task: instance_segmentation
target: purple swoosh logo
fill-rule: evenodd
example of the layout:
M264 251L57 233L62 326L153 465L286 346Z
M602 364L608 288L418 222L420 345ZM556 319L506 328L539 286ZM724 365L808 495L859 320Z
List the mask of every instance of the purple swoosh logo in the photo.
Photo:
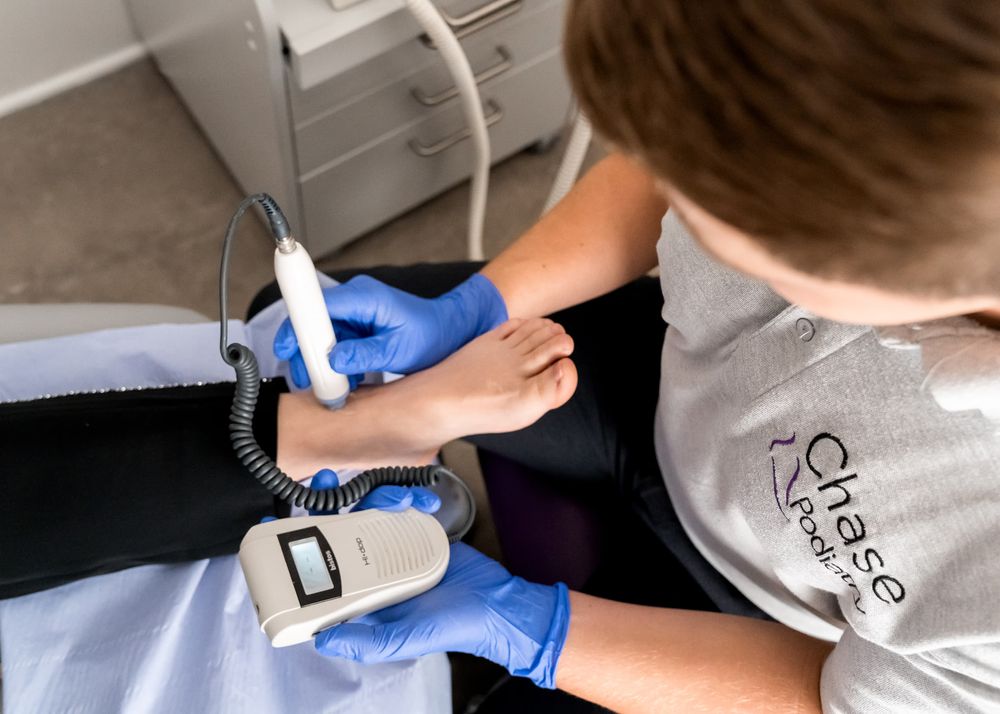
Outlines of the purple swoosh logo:
M782 515L790 522L790 519L785 512L779 494L779 489L777 475L776 462L773 456L771 457L772 467L772 482L774 499ZM796 468L785 489L785 498L784 505L788 505L790 497L790 492L792 487L798 478L800 473L801 465L799 457L796 457ZM771 441L769 448L770 453L777 445L786 446L794 444L796 440L796 433L794 432L788 439L775 439Z
M792 435L789 439L776 439L772 441L769 447L769 452L773 450L776 445L785 445L785 446L794 444L796 439L796 434L794 431Z
M776 471L776 464L775 459L771 456L772 468L772 478L774 498L779 510L786 519L786 521L790 521L790 519L785 513L778 494L778 487Z
M785 495L785 505L788 505L790 497L790 493L793 486L800 474L801 466L801 462L799 457L796 457L796 467L794 472L787 485Z

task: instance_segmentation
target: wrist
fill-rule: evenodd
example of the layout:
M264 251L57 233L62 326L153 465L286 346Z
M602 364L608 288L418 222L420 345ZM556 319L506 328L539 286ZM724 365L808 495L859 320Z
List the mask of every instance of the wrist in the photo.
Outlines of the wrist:
M501 606L493 609L509 623L516 623L510 638L509 661L501 662L513 676L526 677L542 688L555 689L555 677L559 659L567 637L570 615L569 590L562 582L550 586L531 583L515 577L504 590L502 599L512 604L511 611L516 607L516 612L506 612L507 608ZM529 613L524 611L529 604Z
M492 281L481 273L476 273L452 290L437 299L450 306L448 317L450 330L463 325L461 345L497 327L509 319L506 304L502 295Z

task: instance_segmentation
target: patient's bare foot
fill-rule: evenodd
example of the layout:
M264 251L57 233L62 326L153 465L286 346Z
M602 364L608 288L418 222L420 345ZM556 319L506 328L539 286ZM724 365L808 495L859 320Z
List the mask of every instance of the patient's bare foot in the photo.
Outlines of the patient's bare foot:
M508 432L527 427L548 411L565 403L577 388L577 371L570 358L574 343L562 327L549 319L515 319L476 339L436 366L385 386L363 387L353 393L346 407L333 413L316 404L309 394L283 395L279 407L278 464L295 478L304 478L321 468L356 468L388 463L401 464L426 463L444 443L470 434Z
M577 371L569 356L573 350L573 341L561 325L547 319L511 320L492 331L479 337L430 370L413 375L405 380L407 389L425 401L424 417L433 420L435 441L443 442L471 434L508 432L527 427L548 411L562 405L572 396L577 384Z

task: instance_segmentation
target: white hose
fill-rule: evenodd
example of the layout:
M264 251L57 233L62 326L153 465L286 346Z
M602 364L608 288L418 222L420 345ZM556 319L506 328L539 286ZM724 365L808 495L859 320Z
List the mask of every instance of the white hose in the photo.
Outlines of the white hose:
M429 36L440 53L458 90L475 153L475 164L472 178L468 232L468 259L476 261L484 259L483 236L491 159L490 140L479 94L473 72L457 38L430 0L406 0L407 7L424 31Z
M571 190L577 179L586 156L592 137L592 127L589 121L582 113L578 112L566 150L543 210L542 215L546 214Z

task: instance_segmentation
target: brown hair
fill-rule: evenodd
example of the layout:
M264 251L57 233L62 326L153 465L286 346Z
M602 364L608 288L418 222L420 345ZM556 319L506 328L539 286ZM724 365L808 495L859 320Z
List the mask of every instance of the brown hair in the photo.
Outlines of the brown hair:
M1000 294L1000 2L984 0L571 0L565 43L569 73L582 106L598 132L623 151L637 155L657 174L714 216L756 237L772 254L806 273L908 293L945 295Z

